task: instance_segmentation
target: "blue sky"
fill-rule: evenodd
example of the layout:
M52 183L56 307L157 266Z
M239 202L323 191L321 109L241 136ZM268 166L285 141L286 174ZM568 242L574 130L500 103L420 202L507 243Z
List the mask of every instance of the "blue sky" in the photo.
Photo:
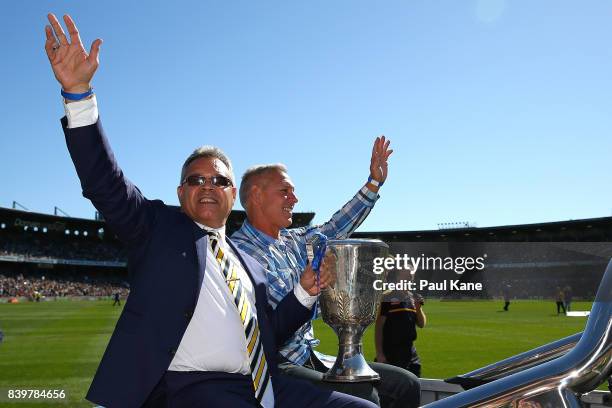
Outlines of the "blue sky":
M124 172L149 197L177 205L176 188L181 163L196 145L217 144L233 159L237 176L253 163L285 162L298 189L298 211L317 211L316 221L323 222L356 192L367 178L372 140L381 133L390 137L395 152L390 160L390 174L379 201L361 231L435 229L440 222L470 221L484 226L565 220L612 215L610 172L612 117L612 4L608 1L393 1L185 1L179 2L129 1L41 1L7 2L3 7L0 75L4 96L0 101L0 206L10 207L14 199L34 211L51 213L56 205L72 216L93 218L94 208L82 196L58 123L63 113L58 87L43 50L46 12L73 15L87 48L97 36L104 40L94 84L104 125Z

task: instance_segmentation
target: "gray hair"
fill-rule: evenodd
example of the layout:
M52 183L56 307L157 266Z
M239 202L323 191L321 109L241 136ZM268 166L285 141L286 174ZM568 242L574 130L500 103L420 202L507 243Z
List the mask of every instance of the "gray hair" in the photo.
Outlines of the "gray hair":
M202 146L194 150L192 154L186 159L182 167L180 179L179 184L185 179L187 169L190 164L197 159L202 158L214 158L219 160L226 165L230 173L230 178L234 181L233 168L230 160L222 150L217 147L208 145L206 146Z
M253 185L257 184L258 179L263 175L267 175L275 171L280 172L287 172L286 166L280 163L275 164L255 165L246 170L242 177L239 193L239 196L242 207L246 210L250 192Z

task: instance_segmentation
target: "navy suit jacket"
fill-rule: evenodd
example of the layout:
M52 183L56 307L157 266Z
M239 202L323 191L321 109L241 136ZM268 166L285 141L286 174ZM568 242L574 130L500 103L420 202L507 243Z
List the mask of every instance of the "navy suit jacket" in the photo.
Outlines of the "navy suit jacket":
M109 227L127 246L129 255L130 293L87 395L87 399L107 407L139 407L144 403L169 366L193 314L205 272L208 237L192 220L183 213L156 200L147 200L134 184L125 178L114 157L99 121L93 125L71 129L67 129L67 120L63 118L62 123L69 151L81 182L84 196L89 199L104 217ZM251 278L255 289L257 315L264 348L273 382L278 372L276 360L277 348L310 318L310 310L301 305L291 292L273 311L268 305L265 272L258 263L227 240ZM206 373L211 377L222 377L224 373Z

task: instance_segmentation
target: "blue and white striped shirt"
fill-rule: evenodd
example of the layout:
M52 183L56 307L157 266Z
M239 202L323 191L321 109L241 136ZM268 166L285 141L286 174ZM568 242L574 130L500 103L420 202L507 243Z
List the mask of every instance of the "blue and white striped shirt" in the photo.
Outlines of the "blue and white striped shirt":
M307 244L316 232L322 233L331 239L343 239L348 237L365 219L373 207L379 196L365 186L326 223L319 226L312 226L289 229L281 229L279 239L275 239L255 228L246 219L240 229L234 233L231 237L238 247L259 261L262 266L266 269L268 281L268 296L269 304L274 308L299 282L300 277L308 262ZM288 360L302 366L308 358L312 347L318 345L319 341L314 338L312 326L310 321L301 327L279 350L280 354Z

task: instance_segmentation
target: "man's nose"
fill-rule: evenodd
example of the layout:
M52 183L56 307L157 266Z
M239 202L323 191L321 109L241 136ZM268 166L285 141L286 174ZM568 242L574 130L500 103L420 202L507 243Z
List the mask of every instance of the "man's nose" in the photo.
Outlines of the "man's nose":
M299 200L297 196L292 191L289 195L289 199L293 205L294 204L297 203Z
M204 183L200 185L200 188L203 189L213 190L217 187L213 184L212 179L205 178L204 181Z

